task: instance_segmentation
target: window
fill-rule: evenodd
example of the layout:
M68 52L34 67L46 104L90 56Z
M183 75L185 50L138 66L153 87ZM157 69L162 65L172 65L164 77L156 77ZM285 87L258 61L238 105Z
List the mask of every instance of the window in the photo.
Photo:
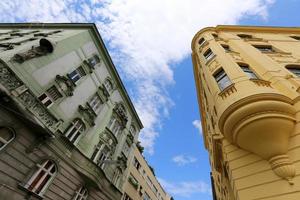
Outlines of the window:
M57 171L56 166L54 162L50 160L46 160L46 161L41 164L42 165L39 164L37 165L38 169L29 180L24 187L33 192L39 195L42 195L51 182L55 176Z
M123 147L123 151L126 156L128 156L130 149L130 147L128 143L126 141Z
M46 90L46 92L40 95L38 98L46 107L50 107L54 101L58 100L59 98L63 97L61 93L58 90L54 84L53 86Z
M128 194L124 193L122 200L131 200L133 199L129 197Z
M136 169L139 171L141 167L141 165L135 156L134 159L133 163Z
M225 51L226 52L231 52L231 50L229 46L224 44L221 45Z
M15 134L12 129L5 127L0 127L0 150L4 148L7 145L15 138Z
M135 177L134 177L131 173L128 179L128 180L135 189L138 189L139 184Z
M238 64L241 68L247 75L250 79L257 79L257 77L255 73L251 70L247 64L240 64L242 63Z
M62 97L62 94L58 91L57 87L53 85L53 86L48 89L47 88L47 92L46 90L48 96L54 101L55 101Z
M98 94L95 94L90 100L88 103L88 104L90 107L95 113L95 114L99 113L102 108L103 103Z
M205 58L208 62L210 60L214 57L214 53L210 50L212 49L209 49L203 54Z
M79 67L70 73L69 72L68 76L73 82L74 83L75 83L82 77L86 75L86 74L81 66Z
M88 196L88 190L84 187L80 187L78 191L76 191L76 196L75 194L74 200L86 200Z
M236 35L243 39L251 39L254 37L252 35L246 34L238 34Z
M85 126L81 119L75 119L72 123L72 124L68 129L65 135L73 144L76 143L79 137L85 130Z
M135 136L136 132L136 129L134 125L131 125L129 129L129 133L133 136Z
M92 57L88 59L88 62L91 67L93 67L100 62L100 59L98 55L96 55L92 56Z
M206 42L204 38L200 38L200 40L198 42L199 45L201 46Z
M120 169L116 169L114 172L114 173L113 177L112 182L114 185L118 185L121 177L121 173Z
M298 77L300 77L300 65L287 65L286 67L290 72L294 74Z
M108 126L108 127L115 136L117 137L119 133L121 130L121 125L119 121L113 116L110 120Z
M150 196L145 192L144 195L143 200L151 200Z
M108 146L107 148L106 145L102 144L103 145L99 144L95 146L95 149L92 155L91 160L103 169L105 164L103 161L104 161L108 158L109 152Z
M268 45L253 45L255 48L264 53L275 52L275 51L272 46Z
M104 83L104 86L106 90L110 93L113 91L113 85L111 81L107 78Z
M222 90L223 90L231 84L231 82L229 78L223 69L222 68L219 72L214 75L215 80L216 80L218 85L221 91Z
M213 39L218 39L218 35L215 33L214 33L211 35L215 38Z
M292 38L296 40L300 41L300 36L289 36Z

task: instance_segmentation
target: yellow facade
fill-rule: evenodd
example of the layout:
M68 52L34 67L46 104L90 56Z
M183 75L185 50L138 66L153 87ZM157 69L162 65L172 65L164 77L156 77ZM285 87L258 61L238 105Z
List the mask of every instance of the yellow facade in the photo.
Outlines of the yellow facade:
M202 123L205 146L209 153L215 196L216 200L300 200L300 194L300 50L300 28L268 27L233 26L223 26L211 27L200 30L194 37L192 43L192 54L195 80L196 84Z
M124 184L124 192L122 200L172 200L168 193L167 194L156 178L145 159L136 146L134 148L134 155L128 167L129 171L129 175L128 179Z

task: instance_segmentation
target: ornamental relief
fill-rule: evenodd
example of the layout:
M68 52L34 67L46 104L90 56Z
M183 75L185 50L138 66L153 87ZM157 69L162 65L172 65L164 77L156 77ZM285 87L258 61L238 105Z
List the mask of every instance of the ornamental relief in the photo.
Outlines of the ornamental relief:
M279 63L300 63L300 59L296 58L291 55L287 54L283 54L278 53L274 54L269 54L267 55L275 61Z
M233 59L237 61L242 62L244 61L242 57L241 57L239 53L233 52L228 53L230 54Z
M116 136L112 135L109 131L104 131L100 136L100 141L107 145L111 150L113 153L116 147L118 142L115 137Z
M16 95L13 96L17 96L17 100L18 100L39 119L43 122L42 123L54 131L57 129L61 122L56 119L53 115L51 115L41 102L29 91L22 81L18 79L16 75L7 67L2 63L0 63L0 83L12 93ZM22 89L20 90L18 89L20 88Z

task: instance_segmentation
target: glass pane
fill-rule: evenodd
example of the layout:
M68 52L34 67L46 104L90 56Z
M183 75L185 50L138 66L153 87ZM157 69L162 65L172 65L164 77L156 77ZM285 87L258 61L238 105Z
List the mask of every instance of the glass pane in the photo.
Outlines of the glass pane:
M218 83L221 90L225 89L227 87L231 84L231 82L227 75L223 77Z

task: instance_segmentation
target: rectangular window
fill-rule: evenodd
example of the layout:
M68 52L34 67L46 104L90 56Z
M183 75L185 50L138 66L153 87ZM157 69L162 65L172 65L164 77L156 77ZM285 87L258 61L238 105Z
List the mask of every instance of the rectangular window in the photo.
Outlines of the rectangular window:
M215 80L216 80L219 87L221 91L223 90L230 85L231 85L231 82L229 78L223 69L222 70L218 72L218 73L214 75Z
M250 69L248 65L239 64L239 65L241 68L247 75L250 79L257 79L257 77L255 73Z
M100 59L98 55L94 55L94 56L88 59L88 62L91 67L93 67L100 62Z
M275 51L272 46L268 45L253 45L255 48L264 53L270 53L275 52Z
M300 41L300 36L289 36L292 38L296 40Z
M81 66L79 67L70 73L68 75L69 78L75 83L82 77L86 75L86 74Z
M294 74L298 77L300 77L300 68L294 67L289 67L291 68L287 68L290 72Z
M209 49L203 54L205 58L208 62L210 60L214 57L214 53L210 50L212 49Z
M123 200L132 200L132 198L130 198L125 192L124 195L122 199Z
M135 156L134 159L134 163L133 163L136 169L139 170L141 167L141 165Z
M252 35L246 34L239 34L236 36L238 36L243 39L251 39L254 37Z
M225 51L226 52L231 52L231 50L229 46L227 45L221 45Z
M144 195L143 200L151 200L150 196L145 192Z
M49 107L53 103L49 96L45 93L44 93L37 98L47 107Z
M47 92L46 90L48 96L50 96L53 101L55 101L64 96L62 96L62 95L58 90L54 84L53 86L48 89L47 88Z
M204 38L200 38L200 40L198 42L201 47L205 42L205 39Z
M90 107L95 113L96 114L98 114L102 108L103 103L98 94L95 94L90 100L88 103Z

